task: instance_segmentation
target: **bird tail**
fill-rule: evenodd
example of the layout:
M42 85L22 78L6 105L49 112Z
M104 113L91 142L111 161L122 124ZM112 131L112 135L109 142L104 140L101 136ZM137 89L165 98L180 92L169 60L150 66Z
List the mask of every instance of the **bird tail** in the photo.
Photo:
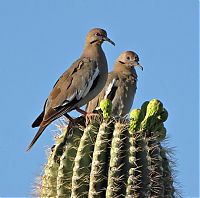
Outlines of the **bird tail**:
M44 110L36 119L32 124L32 128L34 128L40 126L40 125L43 120L44 114Z
M38 139L44 130L47 126L48 125L42 125L44 126L41 125L37 133L32 141L28 147L26 151L29 151Z

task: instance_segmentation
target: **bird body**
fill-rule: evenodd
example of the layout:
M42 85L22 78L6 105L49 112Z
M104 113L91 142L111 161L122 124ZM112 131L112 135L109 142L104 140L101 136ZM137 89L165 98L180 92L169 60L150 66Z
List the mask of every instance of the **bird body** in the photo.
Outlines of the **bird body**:
M82 54L80 58L73 63L63 74L58 80L55 84L49 96L44 105L43 111L33 123L31 127L40 127L38 131L33 140L29 146L27 150L29 150L37 140L44 130L51 122L65 114L65 115L69 112L86 104L97 95L103 88L107 80L108 70L106 57L101 47L101 45L104 41L108 41L114 45L114 43L108 38L105 30L98 28L93 28L87 35L84 49Z
M126 51L121 54L116 61L114 66L113 71L108 74L108 78L105 86L98 96L97 96L87 104L86 110L87 112L91 112L99 107L101 100L108 98L112 101L112 115L117 116L123 116L127 114L130 110L133 102L137 87L137 75L135 70L135 66L139 66L142 67L138 64L139 59L137 54L131 51Z

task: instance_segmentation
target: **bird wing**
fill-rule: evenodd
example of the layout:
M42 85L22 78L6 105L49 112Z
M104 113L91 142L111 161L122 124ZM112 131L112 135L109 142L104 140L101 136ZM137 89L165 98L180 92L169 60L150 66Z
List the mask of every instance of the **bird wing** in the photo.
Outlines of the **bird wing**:
M118 87L118 83L119 79L117 75L115 75L112 73L110 73L108 81L105 87L104 93L103 94L103 98L101 99L110 99L112 101L114 99L116 92L116 91Z
M109 98L112 102L112 109L113 113L122 116L128 113L129 112L132 105L136 90L137 89L136 84L136 80L134 76L132 75L125 76L120 74L118 74L118 78L115 82L111 89L107 89L108 95L104 97L106 97Z
M99 109L100 103L103 99L107 99L106 98L111 100L113 105L113 112L116 112L120 114L124 114L128 111L132 104L136 89L136 80L135 76L129 75L129 76L118 74L114 72L112 72L108 74L108 78L106 84L104 88L101 92L100 94L87 104L86 111L91 112L96 109L96 110Z
M101 101L106 98L110 99L112 102L113 97L114 97L117 87L118 78L116 74L115 76L112 72L108 74L108 78L105 86L102 91L101 91L99 95L98 95L92 100L88 103L86 107L86 111L91 112L96 109L98 109Z
M98 66L96 60L95 60L88 58L82 58L75 61L72 65L59 79L54 86L47 100L45 107L45 114L43 119L43 123L46 122L52 121L61 116L65 113L73 109L79 101L87 95L92 87L93 83L94 83L95 79L97 79L99 75L99 71Z
M32 128L38 127L41 123L43 120L45 109L46 104L47 100L47 98L43 107L43 110L40 114L35 120L32 124Z

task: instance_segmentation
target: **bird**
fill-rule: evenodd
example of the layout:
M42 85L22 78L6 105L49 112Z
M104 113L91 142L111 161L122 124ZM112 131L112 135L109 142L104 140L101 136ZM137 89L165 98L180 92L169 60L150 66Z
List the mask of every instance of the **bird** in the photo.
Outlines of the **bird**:
M115 63L113 69L113 71L108 74L108 78L105 86L99 95L98 95L86 105L86 111L88 112L92 112L99 109L100 103L103 99L110 99L112 103L112 108L111 115L115 117L122 116L124 116L129 113L130 110L133 102L137 87L137 76L135 68L139 66L143 71L143 67L139 64L139 58L137 54L135 52L131 51L125 51L120 54Z
M53 88L45 102L42 113L38 116L34 122L33 121L32 127L39 127L39 129L26 151L29 151L38 139L42 133L49 124L63 115L70 119L72 119L68 114L71 110L76 110L81 113L88 113L80 109L80 107L86 104L96 96L102 90L105 85L107 78L108 74L108 70L107 61L105 54L101 46L104 41L106 41L114 45L116 44L112 40L107 37L107 33L104 29L98 28L93 28L87 33L84 46L83 51L80 57L62 74L53 87Z

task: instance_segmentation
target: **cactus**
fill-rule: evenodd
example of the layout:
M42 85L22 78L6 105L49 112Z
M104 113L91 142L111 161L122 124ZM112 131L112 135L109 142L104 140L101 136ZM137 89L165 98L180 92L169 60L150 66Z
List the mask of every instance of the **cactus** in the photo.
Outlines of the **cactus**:
M168 113L159 100L155 99L143 103L140 109L134 109L130 114L130 119L119 117L111 117L112 103L107 99L102 101L100 107L102 111L95 116L92 115L83 125L83 117L76 119L76 122L70 124L63 129L63 133L56 140L55 146L51 150L47 163L44 168L44 172L38 185L38 197L81 198L98 198L102 197L111 198L143 198L150 197L158 198L177 197L172 174L171 162L167 154L167 149L162 146L162 142L166 136L166 130L164 123L167 119Z

